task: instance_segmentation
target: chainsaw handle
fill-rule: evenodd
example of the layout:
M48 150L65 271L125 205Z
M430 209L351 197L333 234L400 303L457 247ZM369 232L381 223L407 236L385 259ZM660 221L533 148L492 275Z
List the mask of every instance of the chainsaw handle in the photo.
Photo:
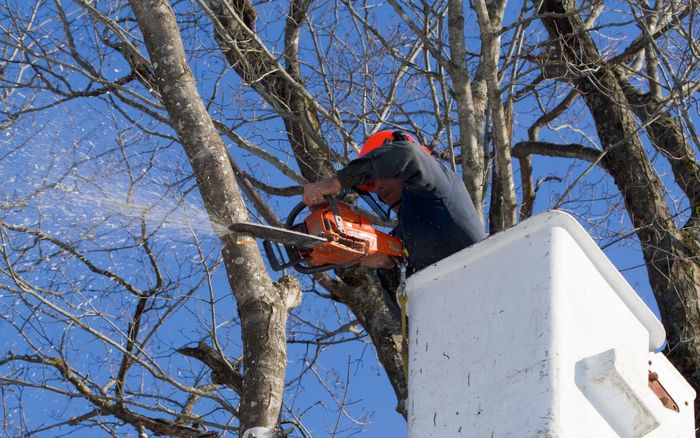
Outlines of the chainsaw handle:
M299 202L290 212L286 220L285 227L289 229L290 227L291 229L294 224L294 222L300 213L306 208L306 204L303 203L305 202Z
M287 218L285 223L285 227L289 229L295 225L294 222L298 216L307 206L303 201L297 204L290 212ZM326 201L331 208L337 210L337 207L335 207L335 197L328 195L324 197ZM322 204L315 206L313 210L310 207L310 211L313 211L324 206Z

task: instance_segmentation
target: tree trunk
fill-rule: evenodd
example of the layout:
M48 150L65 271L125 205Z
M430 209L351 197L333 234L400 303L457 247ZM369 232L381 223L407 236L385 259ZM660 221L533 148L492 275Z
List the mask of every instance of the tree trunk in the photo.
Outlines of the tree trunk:
M451 55L449 73L454 86L459 128L461 156L461 166L464 183L470 195L481 220L484 221L481 213L483 206L483 188L485 184L484 159L484 152L479 142L477 124L475 103L472 95L472 89L466 64L467 53L464 38L465 26L462 0L450 0L448 4L448 34Z
M487 88L489 108L492 114L494 162L492 178L492 192L489 216L489 232L494 233L503 230L515 225L517 205L512 170L512 162L510 152L510 137L507 126L505 112L501 98L499 75L499 57L501 46L500 30L502 25L504 2L491 2L488 8L485 0L476 0L474 4L480 29L482 51L481 55Z
M334 291L335 298L344 303L351 309L370 337L376 349L379 360L385 370L397 398L396 411L405 417L407 413L406 402L408 394L405 370L401 359L402 343L400 324L396 317L391 313L385 303L382 290L374 270L366 268L352 268L343 273L342 277L344 282L343 288L335 287L322 283L327 288Z
M289 309L298 302L299 290L298 285L290 281L275 285L269 278L261 256L256 246L236 244L235 236L221 231L226 224L247 220L247 210L239 191L225 147L197 91L195 81L187 63L174 13L166 0L130 0L154 68L158 87L172 124L189 159L211 221L223 244L223 257L232 291L236 297L241 320L244 349L244 369L239 418L242 436L246 430L258 427L262 430L276 430L283 396L286 363L286 322Z
M700 390L700 307L699 297L700 277L700 249L696 241L685 231L677 228L665 200L664 189L644 150L638 134L634 114L627 101L622 85L611 67L605 64L576 10L574 0L545 0L538 13L546 14L542 21L568 68L567 77L585 100L595 122L598 135L606 154L604 164L621 192L629 215L641 244L650 282L659 306L666 330L669 348L667 356L696 390ZM700 402L696 400L695 413L700 412Z

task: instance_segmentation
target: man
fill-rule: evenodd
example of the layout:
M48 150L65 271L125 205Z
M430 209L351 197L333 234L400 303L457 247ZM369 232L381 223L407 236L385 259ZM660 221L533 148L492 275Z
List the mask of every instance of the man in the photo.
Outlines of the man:
M376 193L383 202L398 212L398 224L394 232L396 236L402 239L408 251L408 275L413 273L485 238L483 227L469 194L460 178L452 171L433 158L428 149L421 145L411 136L401 131L382 131L368 137L359 154L359 158L350 162L345 168L340 170L330 179L305 185L303 200L309 208L324 203L324 195L338 195L343 188L355 187ZM378 268L389 269L395 265L393 259L385 254L363 259L362 265Z

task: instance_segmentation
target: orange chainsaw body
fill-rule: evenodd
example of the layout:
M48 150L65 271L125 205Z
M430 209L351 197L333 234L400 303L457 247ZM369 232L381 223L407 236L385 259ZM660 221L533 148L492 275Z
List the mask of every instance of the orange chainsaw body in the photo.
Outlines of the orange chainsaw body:
M380 254L384 254L395 257L403 257L403 245L400 239L375 229L366 217L354 211L346 204L342 202L336 202L335 213L329 205L325 205L311 213L304 221L305 233L327 238L328 242L320 243L309 250L305 258L308 264L313 266L330 265L351 265L359 262L364 257Z

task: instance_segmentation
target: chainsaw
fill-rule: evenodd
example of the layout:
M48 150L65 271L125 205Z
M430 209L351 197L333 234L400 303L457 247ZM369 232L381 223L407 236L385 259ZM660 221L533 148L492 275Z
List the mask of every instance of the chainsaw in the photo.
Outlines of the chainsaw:
M327 203L313 210L302 222L295 223L299 215L307 206L300 202L290 213L286 221L284 228L245 222L235 223L229 226L230 230L237 233L244 233L262 239L263 247L273 270L278 271L290 267L305 275L341 267L347 267L360 263L363 258L378 254L383 254L400 259L404 254L402 240L374 228L368 216L358 213L348 204L331 197L326 197Z

